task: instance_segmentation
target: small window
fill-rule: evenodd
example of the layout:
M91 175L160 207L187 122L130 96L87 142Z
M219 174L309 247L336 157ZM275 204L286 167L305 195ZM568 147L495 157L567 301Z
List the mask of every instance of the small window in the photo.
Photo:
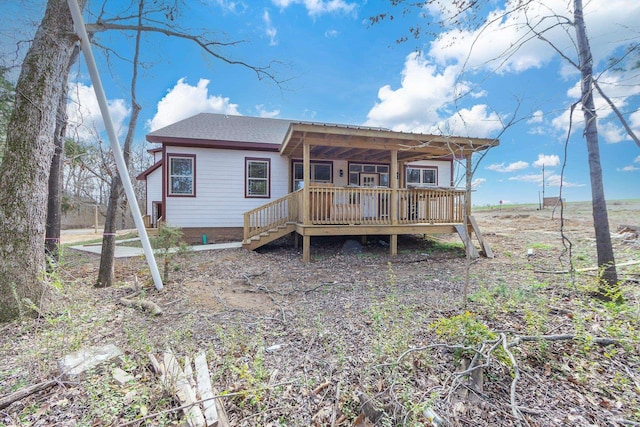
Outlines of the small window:
M246 178L245 189L245 197L250 198L270 198L270 159L259 159L245 158L245 174Z
M168 155L169 162L168 187L168 196L195 196L195 156L191 155Z
M430 186L437 185L437 168L429 168L409 167L406 171L406 182L408 186Z
M310 162L311 172L311 182L322 183L332 183L332 163L328 163ZM294 191L302 188L304 180L304 170L303 163L299 162L293 162L293 185Z

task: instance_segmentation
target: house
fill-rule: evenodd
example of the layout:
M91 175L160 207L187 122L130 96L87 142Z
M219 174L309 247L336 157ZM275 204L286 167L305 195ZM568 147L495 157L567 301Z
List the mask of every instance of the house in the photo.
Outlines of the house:
M209 242L241 239L245 248L254 249L290 233L302 238L304 261L309 261L311 236L336 235L389 235L391 255L397 254L397 235L409 234L467 233L462 225L470 214L470 189L455 188L454 165L463 161L470 162L472 153L498 145L498 140L398 132L377 128L265 118L202 113L147 134L147 141L160 145L151 151L155 163L137 178L146 181L148 226L155 227L160 220L181 228L189 242L201 241L204 234Z

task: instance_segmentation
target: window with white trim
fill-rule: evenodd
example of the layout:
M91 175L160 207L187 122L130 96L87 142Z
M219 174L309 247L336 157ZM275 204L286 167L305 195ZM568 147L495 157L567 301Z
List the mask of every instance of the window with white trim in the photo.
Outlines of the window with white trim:
M265 159L245 158L245 197L250 198L270 198L270 159Z
M406 183L407 187L416 186L433 186L437 185L437 168L429 167L407 167L406 172Z
M195 155L168 155L169 165L168 172L168 196L195 196Z

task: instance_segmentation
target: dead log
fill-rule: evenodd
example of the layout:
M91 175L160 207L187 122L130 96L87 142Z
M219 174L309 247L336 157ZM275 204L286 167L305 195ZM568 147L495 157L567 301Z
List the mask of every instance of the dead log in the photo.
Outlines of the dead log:
M13 403L21 400L37 392L50 388L59 383L58 381L54 380L50 380L23 388L15 392L4 397L0 398L0 410L1 410L9 406Z
M139 309L143 311L147 311L151 314L155 316L162 315L163 311L157 304L149 300L144 299L136 298L135 299L130 296L126 297L122 297L118 300L122 305Z

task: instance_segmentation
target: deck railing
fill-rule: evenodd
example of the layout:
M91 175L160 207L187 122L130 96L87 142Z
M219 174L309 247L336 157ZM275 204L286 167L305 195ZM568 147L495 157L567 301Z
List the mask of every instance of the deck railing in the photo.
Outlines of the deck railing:
M244 238L245 240L264 232L292 222L301 222L299 210L302 198L302 189L294 192L245 213L244 214Z
M391 213L392 190L388 188L362 188L310 187L310 195L309 218L312 225L331 224L337 224L390 225L394 223ZM398 201L396 224L437 223L463 223L465 191L453 189L397 189L397 196Z
M464 214L465 191L454 189L397 189L397 218L391 218L392 189L386 188L345 187L347 188L314 186L309 188L309 206L303 208L303 190L299 190L245 213L244 218L244 240L248 239L259 234L289 223L302 223L302 209L309 209L309 225L360 225L425 224L462 223Z
M421 223L463 223L464 214L465 190L447 189L400 189L398 198L399 208L399 218L398 222L402 224Z

